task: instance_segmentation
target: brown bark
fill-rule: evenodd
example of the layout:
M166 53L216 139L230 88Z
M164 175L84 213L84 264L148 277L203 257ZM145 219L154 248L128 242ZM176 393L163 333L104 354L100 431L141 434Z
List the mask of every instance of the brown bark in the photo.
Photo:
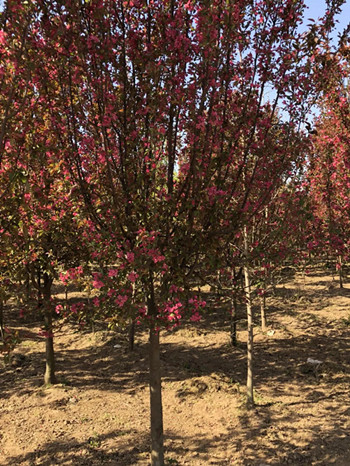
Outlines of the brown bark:
M248 241L246 227L244 229L244 242L245 256L246 262L244 266L245 292L247 315L247 329L248 333L247 344L247 404L251 406L254 405L253 364L253 313L251 293L251 286L249 269L248 260Z
M29 267L27 266L25 270L25 284L26 296L26 300L29 301L31 297L31 279Z
M3 300L0 300L0 336L2 341L4 341L4 305Z
M134 350L135 336L135 322L136 321L132 320L129 327L129 351L133 351Z
M57 381L55 373L55 358L53 340L53 324L52 319L51 296L51 292L52 280L46 273L44 274L43 293L44 321L45 325L45 330L47 334L45 339L46 365L44 377L44 381L45 385L55 384Z
M267 326L266 315L266 299L265 292L261 297L260 301L261 317L261 327L262 331L265 331Z
M342 262L342 258L343 257L339 256L339 280L340 288L343 288L343 271Z
M159 332L155 329L153 324L150 329L149 338L149 366L150 400L151 434L151 466L164 466L164 449L163 426L162 401L161 386L160 357L160 353ZM157 313L154 292L153 278L151 276L149 286L150 284L149 295L147 299L148 307L148 314L152 317L156 317Z
M163 466L164 464L163 429L163 419L162 408L161 387L160 364L160 356L159 333L151 328L150 331L149 356L150 366L150 395L151 417L151 466Z
M238 314L237 309L236 286L237 276L235 268L233 267L231 271L232 275L232 283L231 306L231 310L230 333L230 337L231 345L233 346L237 346L237 320Z
M135 336L136 327L135 324L135 320L133 319L132 318L130 323L129 330L129 351L133 351L134 350ZM135 294L135 284L133 284L132 287L132 301L134 304Z

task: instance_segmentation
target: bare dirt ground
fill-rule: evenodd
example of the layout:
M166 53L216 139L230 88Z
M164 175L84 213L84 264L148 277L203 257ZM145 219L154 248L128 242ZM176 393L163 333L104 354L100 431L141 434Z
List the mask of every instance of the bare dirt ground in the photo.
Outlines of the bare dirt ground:
M335 287L331 277L320 272L304 279L299 275L279 286L274 296L268 298L269 330L264 334L256 327L255 334L256 407L250 411L245 406L245 382L246 370L244 321L238 335L240 344L234 348L229 345L228 314L221 309L203 319L201 323L162 334L163 389L166 459L168 465L285 465L350 466L350 389L349 384L350 284L341 289ZM21 329L23 341L15 350L11 365L4 366L0 360L0 465L149 465L149 398L147 380L147 337L141 331L137 334L135 352L128 352L126 335L100 329L95 333L79 333L72 327L64 327L56 334L57 367L60 384L47 388L42 387L44 342L38 335L38 326L26 327L19 319L7 322ZM323 362L315 365L306 362L309 357Z

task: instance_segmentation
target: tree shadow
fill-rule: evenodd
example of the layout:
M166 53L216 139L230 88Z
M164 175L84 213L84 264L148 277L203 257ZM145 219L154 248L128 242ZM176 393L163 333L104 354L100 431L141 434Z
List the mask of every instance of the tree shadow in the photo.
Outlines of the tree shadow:
M51 441L42 445L34 451L26 454L8 457L8 465L31 464L39 464L43 466L62 465L99 465L105 464L127 466L134 464L139 464L140 456L146 458L146 454L149 448L148 435L135 435L135 431L119 431L115 430L110 432L98 435L87 436L86 440L82 441L64 439ZM103 444L113 438L117 439L117 448L113 451L109 451L104 448ZM121 437L128 436L128 442L118 441Z
M148 383L148 363L147 340L144 329L138 332L137 343L133 352L128 351L127 333L100 332L100 341L96 341L94 334L84 333L84 339L89 334L91 338L91 346L80 349L69 349L69 340L64 347L56 347L58 376L67 383L77 387L94 386L133 391ZM255 343L255 375L257 384L274 380L280 384L292 380L300 380L314 377L313 372L307 373L307 369L303 367L308 357L324 361L317 377L322 378L322 371L327 371L328 375L338 371L346 371L350 365L349 346L349 328L340 329L332 327L329 323L327 336L318 333L318 322L313 320L309 326L309 330L314 329L315 335L309 332L296 337L276 338L265 337ZM228 325L226 311L221 307L215 315L207 315L193 335L193 326L185 326L182 331L188 330L188 335L184 334L184 342L180 344L166 341L161 344L161 357L165 380L181 381L191 377L208 375L219 372L232 379L236 383L244 384L246 371L246 344L241 342L236 348L227 343L218 345L211 342L207 344L205 338L207 329L218 331L227 331ZM21 390L21 383L31 384L31 380L35 388L40 384L38 378L44 369L43 352L32 350L20 367L1 369L3 384L2 397L10 396L14 388ZM6 379L7 371L18 376L18 382L14 381L12 376ZM79 339L79 334L71 330L72 342ZM213 328L213 321L223 320ZM201 343L196 342L197 335L201 336ZM34 341L37 335L31 335ZM44 338L42 347L44 351Z
M275 423L275 414L267 407L259 407L254 410L242 412L238 420L240 431L232 427L228 427L225 432L218 435L198 433L180 435L170 430L165 430L165 464L222 465L239 464L249 466L258 466L268 461L269 465L279 466L287 464L308 466L312 464L326 466L332 464L348 466L349 441L341 427L337 426L325 432L318 426L308 429L308 442L302 445L297 441L291 440L291 433L296 434L292 424L282 433ZM27 454L12 456L7 459L9 465L32 464L39 464L43 466L62 465L106 465L125 466L136 465L149 465L149 435L133 430L123 431L113 430L101 434L88 437L83 441L64 438L44 443L34 451ZM289 422L288 416L280 416L279 421L285 423ZM264 444L261 439L269 439Z
M343 432L350 410L345 406L350 378L350 336L348 328L338 329L329 324L327 328L319 328L315 321L302 335L270 338L265 336L255 343L255 378L257 393L257 406L253 411L242 408L238 415L239 433L229 427L226 434L218 436L202 434L180 436L173 432L166 433L168 457L180 462L192 452L198 464L234 464L238 459L247 465L261 465L264 460L275 466L283 464L348 465L350 438ZM163 341L161 348L161 359L164 385L174 384L178 400L204 396L211 389L220 390L241 401L246 374L246 345L241 343L236 347L205 338L207 333L228 331L229 315L225 307L217 306L213 312L205 315L203 321L195 327L184 325L183 341ZM98 342L91 333L91 346L70 350L70 342L57 348L57 361L58 375L67 387L71 386L80 390L92 388L101 391L114 391L135 395L148 384L147 338L145 329L139 329L135 351L129 353L126 333L101 332ZM125 432L125 440L115 430L84 442L73 440L56 440L41 446L31 454L11 458L11 464L39 461L46 466L54 464L66 465L114 464L118 465L149 464L143 455L148 452L148 437L132 431ZM42 383L43 365L43 352L32 350L28 356L28 364L10 371L2 370L2 398L9 398L15 390L17 395L32 395ZM313 413L314 421L310 428L305 418L305 428L309 436L308 444L302 445L294 439L293 420L306 415L308 407L324 405L321 411ZM118 451L112 452L103 450L103 442L114 436L118 437ZM283 396L288 389L291 393L289 401L283 401ZM315 365L307 362L309 357L323 362ZM47 405L48 409L58 408L57 400ZM228 448L227 458L217 453ZM293 398L292 389L298 386L298 395ZM273 395L267 396L265 388L273 389ZM80 336L72 329L72 341ZM325 415L328 426L324 429ZM272 311L278 315L277 307ZM174 330L174 336L181 330ZM259 442L258 454L256 447Z

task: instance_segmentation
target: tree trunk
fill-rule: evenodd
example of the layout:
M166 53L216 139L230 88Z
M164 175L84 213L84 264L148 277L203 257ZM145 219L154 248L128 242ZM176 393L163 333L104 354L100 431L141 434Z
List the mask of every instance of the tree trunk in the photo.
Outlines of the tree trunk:
M230 333L230 337L231 345L233 346L237 346L237 317L238 319L237 299L235 291L237 283L236 284L237 277L235 267L233 267L231 271L232 275L232 279L231 310Z
M247 329L248 333L247 342L247 404L251 406L255 405L254 404L253 379L253 314L251 292L251 286L249 269L248 258L248 244L247 231L245 226L244 229L244 241L245 257L246 261L244 267L245 291L246 304L247 314Z
M28 264L25 269L25 296L28 303L31 297L31 279L30 275L31 273L29 269Z
M149 358L150 364L149 363L150 373L150 395L151 417L151 466L164 466L163 428L162 402L161 393L160 359L159 331L157 332L151 328L150 331Z
M44 275L43 292L44 321L45 325L45 331L47 332L45 340L46 352L46 367L45 371L44 380L45 385L48 385L57 383L55 372L55 358L53 342L53 331L52 318L51 297L51 293L52 279L45 273Z
M4 304L2 298L0 301L0 333L1 339L4 343Z
M135 320L132 320L129 327L129 351L133 351L134 350L135 336Z
M339 270L338 268L339 272L339 280L340 288L343 288L343 273L342 262L342 258L343 257L339 256Z
M135 336L135 320L131 318L131 320L129 328L129 351L133 351L134 350ZM132 301L134 304L135 294L135 285L133 282L132 289Z
M161 386L160 359L160 353L159 332L155 327L154 321L152 322L149 335L149 366L150 400L151 441L151 466L164 466L164 451L162 401ZM147 298L148 312L149 316L155 318L157 314L157 310L156 306L154 288L153 278L151 273L149 285L149 293Z
M264 293L260 298L261 317L261 328L263 332L266 331L267 324L266 317L266 300L265 291L264 289Z

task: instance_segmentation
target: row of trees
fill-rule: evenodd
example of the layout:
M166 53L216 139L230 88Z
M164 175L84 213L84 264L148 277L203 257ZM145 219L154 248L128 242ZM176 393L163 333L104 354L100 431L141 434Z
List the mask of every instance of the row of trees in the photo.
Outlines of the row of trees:
M264 301L271 277L283 260L311 253L335 255L340 272L348 253L348 218L343 214L349 203L348 121L349 101L343 84L347 69L348 51L345 35L334 52L328 40L343 1L330 1L325 16L302 31L305 5L295 0L253 1L95 0L7 0L0 21L0 115L1 257L1 303L15 291L14 285L21 279L27 291L34 285L38 306L45 322L46 360L45 383L55 383L52 317L55 309L51 294L52 281L60 275L64 281L86 277L94 291L90 306L76 304L72 312L108 319L110 324L132 325L139 321L149 329L149 363L151 408L152 466L164 464L159 340L160 328L178 326L183 319L198 320L205 304L192 290L193 283L208 283L219 288L232 302L232 339L235 343L235 311L241 275L245 277L244 298L248 312L248 400L253 403L252 355L253 337L252 301L253 287L260 296L264 323ZM305 121L318 100L321 110L312 135L305 129Z

